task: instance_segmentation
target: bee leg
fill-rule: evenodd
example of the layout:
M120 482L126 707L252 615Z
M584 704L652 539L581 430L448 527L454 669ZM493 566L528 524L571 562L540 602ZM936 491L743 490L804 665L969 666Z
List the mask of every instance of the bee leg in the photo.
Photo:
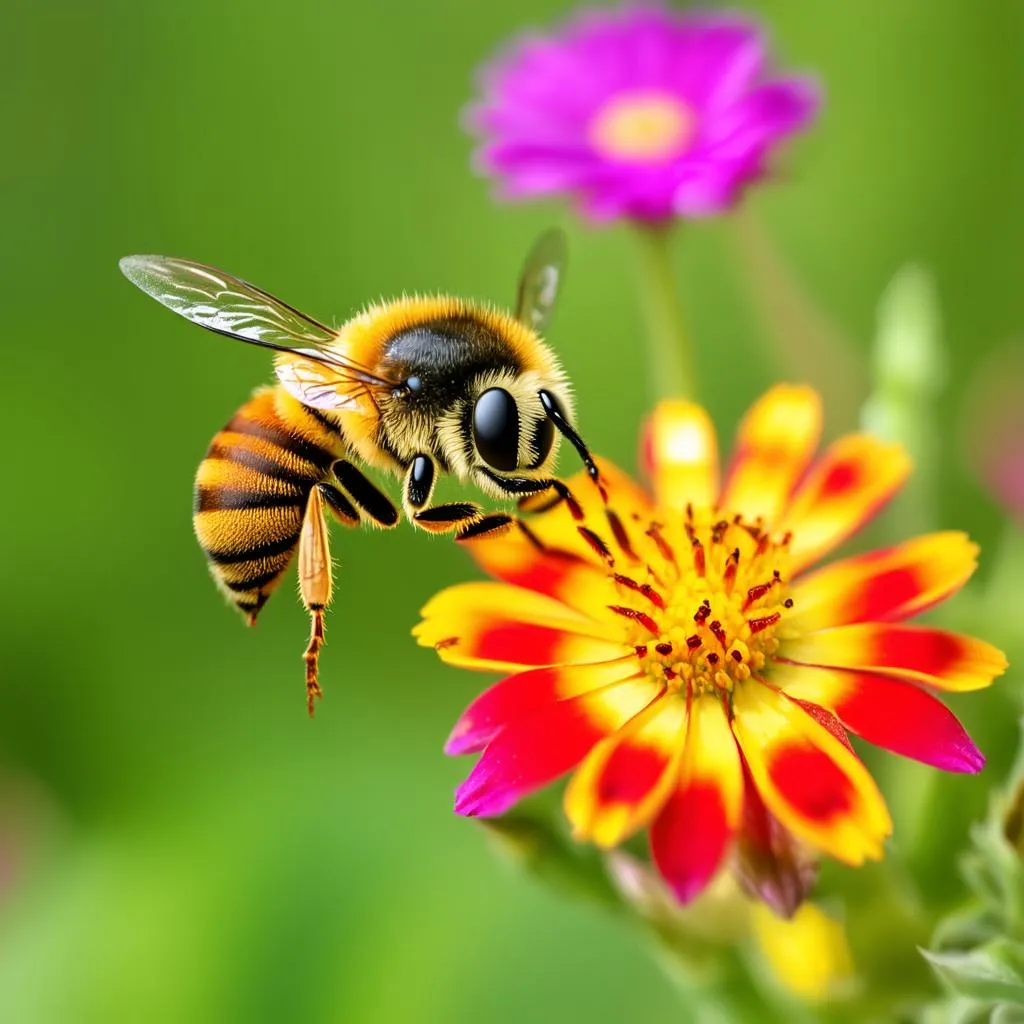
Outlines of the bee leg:
M504 534L510 529L516 521L513 516L503 513L496 513L483 516L459 529L455 538L457 542L463 542L472 541L486 537L491 538Z
M548 418L559 432L565 437L576 450L581 458L589 476L600 492L603 501L607 503L607 493L601 481L599 470L583 440L570 423L556 397L546 390L540 390L539 398Z
M345 460L339 460L334 462L331 468L334 477L358 508L378 526L389 528L396 526L399 520L398 511L388 496L382 491L352 462Z
M462 530L480 520L482 512L479 506L472 503L454 503L430 506L430 502L437 476L436 465L431 457L423 454L414 457L407 470L404 484L403 501L407 516L418 527L433 533L444 533Z
M317 486L326 505L335 520L346 527L357 527L361 521L358 510L339 489L328 483L321 483Z
M327 523L324 514L325 503L329 501L322 486L318 485L311 489L301 530L298 551L298 572L301 598L311 617L311 630L309 642L303 656L306 668L306 689L308 712L313 717L315 700L323 695L318 680L318 663L319 653L325 639L323 613L331 598L332 590L332 570Z
M575 520L582 520L584 516L582 508L566 484L556 478L538 479L510 476L500 476L483 466L480 470L491 481L508 494L532 496L551 489L558 497L558 501L564 502ZM525 505L524 510L538 510L527 501L521 502L521 507ZM540 511L552 507L556 502L542 504Z

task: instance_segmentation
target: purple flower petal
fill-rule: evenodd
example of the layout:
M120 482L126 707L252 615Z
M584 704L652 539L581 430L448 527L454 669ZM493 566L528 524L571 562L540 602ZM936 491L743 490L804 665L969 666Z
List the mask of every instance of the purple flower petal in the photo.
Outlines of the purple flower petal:
M764 34L754 22L734 15L678 12L658 5L613 10L583 10L551 36L533 35L521 37L479 72L480 98L465 111L464 126L482 140L474 161L477 171L497 179L499 195L514 199L565 193L591 220L604 221L622 217L652 221L714 214L734 206L746 186L763 177L771 151L785 138L809 125L821 104L818 88L809 78L769 78Z

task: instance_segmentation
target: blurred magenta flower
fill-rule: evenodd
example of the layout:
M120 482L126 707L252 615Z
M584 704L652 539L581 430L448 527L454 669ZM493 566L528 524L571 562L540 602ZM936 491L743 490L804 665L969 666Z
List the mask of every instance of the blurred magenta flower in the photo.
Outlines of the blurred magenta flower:
M820 102L815 82L805 77L770 77L765 36L756 23L736 15L672 11L659 5L582 11L551 36L530 35L518 41L481 70L482 98L468 109L467 126L483 140L475 156L481 172L499 179L499 195L510 199L570 193L588 217L598 222L624 217L649 222L716 214L734 205L746 185L765 175L765 161L774 145L811 122Z

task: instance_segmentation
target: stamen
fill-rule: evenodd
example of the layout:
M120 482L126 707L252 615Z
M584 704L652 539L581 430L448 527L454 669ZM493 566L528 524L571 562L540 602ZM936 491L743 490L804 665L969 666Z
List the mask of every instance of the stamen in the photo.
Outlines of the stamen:
M666 606L664 600L661 595L648 584L641 584L627 576L618 573L613 576L616 583L626 587L631 590L640 594L646 598L660 610L664 610Z
M699 635L693 634L686 639L686 644L689 650L693 651L696 650L702 646L702 641Z
M748 625L752 635L762 631L767 628L777 623L781 618L781 613L776 612L768 616L748 620Z
M578 526L577 530L582 537L595 552L600 557L611 567L615 564L612 554L606 543L592 530L585 526Z
M622 606L612 605L607 607L615 613L629 619L639 623L650 632L654 637L661 635L661 630L655 621L647 614L638 610Z
M711 613L711 609L709 601L705 599L702 605L698 609L693 618L694 622L702 626Z
M707 654L707 660L709 664L713 666L717 664L719 660L719 656L716 652L711 652Z
M674 552L671 546L665 541L660 532L660 525L654 522L645 533L652 539L664 559L670 562L674 565L677 565Z
M647 645L635 645L634 650L635 654L641 659L646 657L648 653L648 649Z
M638 563L639 559L633 548L627 532L619 516L614 510L606 508L605 512L607 520L613 536L620 549L626 554L630 561Z
M774 578L770 582L758 584L748 589L746 599L741 611L745 612L757 601L766 595L775 585L778 581Z
M787 598L783 603L784 607L788 609L792 608L794 604L793 598Z
M656 652L663 656L667 656L671 654L673 650L672 644L667 642L656 644L655 648Z
M719 620L713 620L708 627L724 650L727 648L727 637Z
M556 479L552 481L552 487L562 498L569 510L574 520L581 521L584 517L584 513L579 503L568 487L561 481Z
M706 559L704 547L698 539L694 537L692 543L692 550L694 566L695 570L700 577L705 577L706 573Z
M727 594L731 595L733 591L737 574L740 555L739 548L736 548L730 555L727 560L723 575L723 584Z
M738 663L742 663L743 659L742 653L738 650L735 649L730 652L730 656Z

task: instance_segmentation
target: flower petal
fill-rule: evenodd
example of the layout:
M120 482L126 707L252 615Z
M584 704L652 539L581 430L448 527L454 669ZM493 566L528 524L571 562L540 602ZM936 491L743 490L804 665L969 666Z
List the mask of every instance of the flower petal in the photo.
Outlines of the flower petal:
M454 726L444 750L448 755L479 752L508 724L525 717L557 701L570 699L591 691L636 676L636 663L632 655L622 659L602 663L538 668L510 676L486 690L472 702Z
M565 811L577 840L589 839L605 849L615 846L648 822L661 806L674 781L673 766L678 764L684 745L687 717L685 701L675 696L666 696L656 701L620 730L597 744L583 761L566 790Z
M734 869L738 882L746 892L769 906L781 918L791 918L812 889L817 877L817 858L810 848L801 842L767 809L745 762L743 766L743 820L735 845Z
M667 509L683 510L689 502L695 506L711 506L718 492L718 455L715 429L703 407L687 401L661 401L645 425L641 447L641 463L653 486L656 504Z
M488 670L512 671L531 666L605 661L620 657L625 651L621 638L621 629L595 621L541 594L500 583L478 582L457 585L438 593L422 610L423 620L412 630L420 646L433 646L444 661L465 667Z
M733 728L753 778L768 810L793 834L843 862L854 865L881 857L883 840L891 831L891 820L874 780L857 757L799 706L771 688L752 679L735 690Z
M869 620L899 621L917 615L948 597L964 584L976 568L978 548L961 532L945 532L922 536L893 547L837 562L797 581L790 590L795 606L787 612L779 631L780 636Z
M761 950L776 976L783 986L804 1001L821 1003L841 995L852 988L856 977L853 961L843 925L810 902L803 904L790 920L782 920L764 905L755 904L752 909L753 930Z
M685 749L677 785L652 825L650 836L652 858L660 873L680 901L687 902L699 894L714 875L739 824L742 811L743 779L739 754L721 703L713 697L706 695L693 701Z
M456 791L455 811L470 816L499 816L520 799L573 768L597 742L618 729L660 695L662 688L648 679L638 677L566 700L557 701L524 718L512 722L490 743L469 776Z
M843 725L867 741L885 749L947 771L973 773L981 770L985 759L951 711L937 699L914 684L873 674L793 665L779 665L772 674L772 681L794 700L806 701L833 711Z
M1005 656L990 644L972 637L935 629L883 623L866 622L819 631L783 641L776 656L781 660L807 665L864 670L928 684L948 691L968 691L986 687L1008 667Z
M910 470L909 458L900 446L884 443L867 435L850 435L835 442L828 448L819 462L813 466L779 525L780 532L791 532L792 573L798 572L847 538L877 513L902 484Z
M749 410L739 428L733 459L719 507L742 513L747 521L760 517L772 524L782 512L794 488L812 459L821 433L822 415L820 398L812 388L804 386L778 385L770 390Z
M594 565L594 553L572 553L553 548L546 549L520 529L514 529L495 538L484 537L470 545L469 550L476 562L489 574L509 584L547 595L585 614L592 615L602 612L608 604L606 588L607 567ZM532 535L536 536L536 524L531 520L527 527ZM577 536L572 542L581 543Z

